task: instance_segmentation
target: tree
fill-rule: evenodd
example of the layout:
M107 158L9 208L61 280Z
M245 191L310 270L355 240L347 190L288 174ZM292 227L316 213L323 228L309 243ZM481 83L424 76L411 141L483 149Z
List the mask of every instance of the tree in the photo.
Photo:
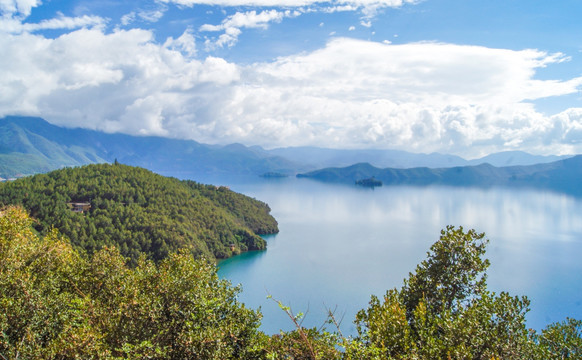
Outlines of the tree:
M403 359L407 358L428 359L444 358L455 359L520 359L534 356L535 344L525 325L525 315L528 310L529 301L524 297L513 297L506 293L497 295L486 290L486 270L490 262L483 258L487 242L482 234L448 226L441 234L440 238L432 247L427 257L405 281L401 290L389 290L381 301L373 295L368 309L361 310L357 315L358 339L364 346L354 347L368 356L380 354L384 358ZM348 355L354 352L348 348Z
M54 230L42 236L33 230L34 220L19 206L0 209L0 359L270 359L569 359L580 359L582 352L582 321L571 319L550 325L539 334L526 330L525 319L529 303L527 298L488 292L485 280L488 261L483 258L486 241L483 234L447 227L426 258L408 278L401 289L388 290L382 300L373 295L369 307L360 311L356 318L358 337L350 339L323 329L306 329L301 326L302 314L293 314L290 308L279 303L296 327L294 331L268 336L258 330L261 314L236 301L240 288L218 278L215 265L203 259L195 260L187 250L170 254L160 262L149 261L142 253L133 267L127 266L127 261L115 247L105 247L92 254L80 254ZM330 323L338 324L330 311Z
M96 359L141 359L145 358L166 359L254 359L260 355L259 343L263 336L258 330L261 314L236 301L240 288L218 278L215 265L202 259L196 260L185 251L172 254L158 264L141 257L135 267L129 268L117 249L105 247L89 258L78 254L55 230L42 238L31 227L33 222L21 208L12 207L0 211L0 359L66 359L73 358Z
M574 319L568 318L565 321L552 324L545 328L537 338L540 346L540 350L541 358L550 359L578 359L582 358L582 321Z
M486 270L490 264L489 260L483 258L488 240L484 238L485 233L478 233L472 229L466 232L460 227L456 229L452 226L447 226L441 233L440 239L432 245L426 259L417 265L415 274L409 274L409 278L404 280L404 285L401 291L402 300L406 307L408 318L414 312L420 301L424 301L429 310L434 311L442 310L459 311L459 306L466 305L472 299L480 295L486 289Z

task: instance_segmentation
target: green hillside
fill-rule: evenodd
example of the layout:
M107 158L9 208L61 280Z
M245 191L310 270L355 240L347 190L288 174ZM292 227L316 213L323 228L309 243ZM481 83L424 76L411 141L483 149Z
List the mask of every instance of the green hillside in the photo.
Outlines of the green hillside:
M185 247L196 256L204 255L209 258L225 258L242 251L264 249L267 243L258 235L278 232L277 224L266 204L221 187L206 185L164 177L141 168L119 165L98 164L75 168L68 168L0 184L0 206L21 205L39 222L34 226L41 232L46 232L53 226L68 237L74 246L92 253L104 246L116 245L123 255L135 261L143 252L158 262L172 252ZM91 208L82 213L72 211L70 203L89 203Z

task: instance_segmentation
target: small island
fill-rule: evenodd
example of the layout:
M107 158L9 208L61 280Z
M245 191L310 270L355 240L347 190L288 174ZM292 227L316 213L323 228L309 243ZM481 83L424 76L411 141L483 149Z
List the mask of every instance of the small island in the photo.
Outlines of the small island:
M354 183L357 185L367 187L376 187L381 186L383 185L381 181L376 179L373 177L370 178L358 180Z
M287 175L282 173L276 172L267 172L259 176L265 178L285 178L289 176Z

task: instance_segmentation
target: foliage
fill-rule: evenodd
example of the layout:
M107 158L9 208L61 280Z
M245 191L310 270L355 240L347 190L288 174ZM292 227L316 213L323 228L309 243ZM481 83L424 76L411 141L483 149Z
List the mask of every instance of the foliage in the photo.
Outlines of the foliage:
M240 288L218 278L215 265L203 259L195 260L187 250L172 254L157 263L141 256L131 268L116 248L104 247L90 256L78 252L53 229L42 235L34 230L35 223L21 207L9 207L0 211L0 358L7 359L302 359L579 359L582 349L582 321L571 319L550 325L539 334L525 328L525 316L529 302L524 298L488 292L484 278L488 262L482 259L486 242L482 234L448 227L423 261L399 289L388 290L383 299L373 296L368 307L357 314L358 338L345 338L340 331L330 332L325 329L307 329L302 326L303 313L294 314L289 307L277 302L295 326L295 330L268 336L258 330L261 314L238 302L237 298ZM337 325L332 312L328 323Z
M485 271L489 265L489 260L483 258L488 240L484 240L484 234L471 230L464 232L462 227L457 229L448 225L441 233L440 239L432 245L426 259L418 265L414 274L409 274L409 278L404 280L404 285L401 291L401 295L407 311L407 315L409 319L421 301L425 303L429 311L437 311L445 309L455 313L461 310L463 306L482 293L486 286L486 276Z
M22 209L12 207L4 210L0 217L0 353L1 358L50 359L84 358L89 359L187 359L248 359L256 357L255 345L260 339L258 328L261 315L235 300L240 289L218 279L215 266L204 260L195 260L186 253L174 254L157 264L141 257L135 268L128 268L123 258L115 248L105 248L97 252L89 259L80 255L54 231L41 239L29 226L33 223Z
M394 289L387 292L382 301L375 296L371 299L369 307L359 312L356 319L359 335L356 340L362 344L347 349L348 356L378 357L396 359L511 359L538 358L543 345L526 329L525 318L529 303L526 297L514 297L504 292L497 294L486 291L486 270L490 262L483 258L487 241L482 234L449 226L442 231L440 239L432 246L428 256L405 281L401 290Z
M39 222L34 226L43 233L47 233L52 226L68 237L73 245L91 254L105 246L115 246L134 263L144 253L159 262L173 252L186 247L193 255L211 258L225 258L242 251L264 249L266 245L265 241L257 235L278 232L277 224L267 204L233 192L224 187L218 187L163 177L143 169L129 166L100 164L59 170L49 173L21 179L0 185L0 205L22 205ZM87 202L92 205L88 212L76 213L70 210L67 204L73 202Z
M341 358L341 354L336 345L345 340L339 331L339 327L335 320L333 312L328 312L329 323L334 323L338 329L338 333L331 333L324 329L310 328L305 328L301 325L306 314L300 313L294 314L290 306L286 306L280 301L273 299L271 295L267 297L276 302L281 310L286 313L290 320L295 325L295 330L274 335L268 341L265 346L265 351L269 359L280 359L313 360L323 359L328 360Z
M568 318L565 321L557 323L551 324L542 331L538 338L541 354L541 358L550 359L578 359L582 358L582 321L574 319Z

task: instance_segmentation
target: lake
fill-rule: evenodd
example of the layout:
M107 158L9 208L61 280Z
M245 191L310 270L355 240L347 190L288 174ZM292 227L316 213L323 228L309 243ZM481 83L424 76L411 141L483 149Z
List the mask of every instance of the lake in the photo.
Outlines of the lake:
M538 190L495 188L475 188L388 186L373 189L320 183L305 179L286 178L266 180L243 184L229 184L232 189L268 203L279 224L280 234L266 237L269 245L267 251L246 253L219 263L219 275L244 288L238 299L253 308L260 308L264 316L261 329L269 334L293 328L291 322L274 301L267 299L268 293L296 312L306 313L303 326L320 327L325 321L327 309L335 310L336 317L342 320L341 329L345 335L357 333L353 321L358 310L366 307L372 293L381 297L388 289L401 286L403 280L425 257L431 245L439 238L440 230L449 224L483 232L490 240L487 255L491 262L488 272L489 289L498 292L504 290L513 295L527 295L531 301L527 326L539 330L549 323L570 317L582 318L582 260L582 200L571 196Z

